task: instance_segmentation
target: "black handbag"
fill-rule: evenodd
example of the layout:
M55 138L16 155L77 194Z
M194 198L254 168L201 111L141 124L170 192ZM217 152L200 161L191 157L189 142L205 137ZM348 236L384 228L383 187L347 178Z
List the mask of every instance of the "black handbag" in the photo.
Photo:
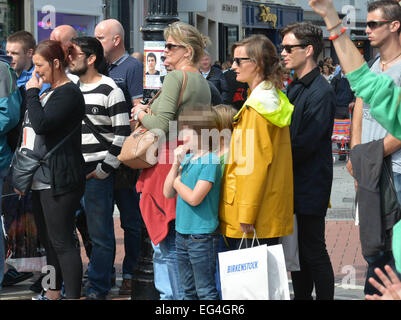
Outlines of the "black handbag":
M25 151L19 148L15 151L11 162L9 174L11 181L12 186L23 194L27 194L30 190L32 185L33 179L35 173L41 165L45 163L54 153L60 147L81 127L81 124L76 128L47 153L42 159L36 159L31 156Z

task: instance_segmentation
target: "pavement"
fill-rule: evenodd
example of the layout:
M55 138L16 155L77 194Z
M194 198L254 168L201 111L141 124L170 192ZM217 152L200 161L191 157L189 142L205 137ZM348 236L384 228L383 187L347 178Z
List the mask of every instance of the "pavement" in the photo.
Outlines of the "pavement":
M366 264L361 254L361 250L359 238L359 227L355 225L354 216L354 207L355 191L352 177L350 177L345 167L345 162L336 160L334 167L334 176L331 200L331 207L328 211L326 219L326 239L327 249L330 256L335 276L335 300L364 300L364 295L363 290L366 273ZM123 231L120 226L120 222L118 210L115 210L114 217L116 241L117 246L116 251L115 266L117 275L116 284L111 290L108 299L113 300L127 300L131 297L125 296L122 297L117 294L122 280L121 276L124 253ZM0 300L29 300L37 294L29 290L29 286L36 280L37 276L10 287L4 287L0 296ZM81 251L85 271L88 263L82 244ZM290 294L292 292L291 276L289 277Z

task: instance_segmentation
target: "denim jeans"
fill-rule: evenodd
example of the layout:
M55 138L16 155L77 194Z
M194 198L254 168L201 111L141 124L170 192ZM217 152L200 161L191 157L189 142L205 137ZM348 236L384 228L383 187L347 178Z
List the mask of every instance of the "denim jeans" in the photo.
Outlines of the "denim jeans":
M219 237L218 233L204 234L192 234L186 235L176 232L176 244L178 265L182 284L185 293L184 300L219 300L219 295L216 286L215 276L216 270L216 266L217 250L219 241Z
M93 178L87 180L86 185L83 204L86 216L89 234L92 241L92 250L88 270L88 286L86 292L87 296L93 293L105 298L111 287L111 277L115 254L116 240L115 242L113 211L114 207L113 202L114 176L112 173L108 178L101 180Z
M153 251L154 249L153 256L153 262L154 278L155 288L159 291L160 295L160 300L174 300L168 272L167 264L160 250L159 245L155 246L152 242Z
M167 264L168 276L173 294L173 300L184 300L184 292L182 287L181 280L179 273L177 258L175 228L175 223L171 222L169 226L169 231L165 239L161 242L159 244L160 251L164 260Z
M3 278L4 278L5 258L5 247L3 229L2 216L1 205L3 181L5 176L6 176L8 169L1 169L0 172L0 223L0 291L1 293Z
M142 223L139 205L139 196L134 188L126 188L122 189L118 189L114 190L114 198L120 213L121 228L124 230L124 246L125 254L122 267L123 279L132 279L132 276L137 263L141 248L141 231Z

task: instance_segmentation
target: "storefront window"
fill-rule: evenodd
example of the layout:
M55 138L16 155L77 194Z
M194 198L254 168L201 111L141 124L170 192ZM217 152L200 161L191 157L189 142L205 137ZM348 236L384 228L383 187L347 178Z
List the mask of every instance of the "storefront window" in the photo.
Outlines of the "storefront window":
M120 17L121 12L120 7L120 1L122 0L106 0L106 11L105 16L108 18L119 19Z
M17 16L18 18L18 10L20 9L19 5L19 1L4 0L0 0L0 44L2 49L6 48L5 47L6 41L8 36L13 33L19 30L18 21Z
M56 11L54 21L56 21L56 25L51 27L51 19L48 13L44 13L41 11L37 11L38 19L38 42L49 38L54 26L55 27L61 25L71 25L77 32L78 36L89 36L94 34L94 30L97 22L97 16L81 15L58 13Z

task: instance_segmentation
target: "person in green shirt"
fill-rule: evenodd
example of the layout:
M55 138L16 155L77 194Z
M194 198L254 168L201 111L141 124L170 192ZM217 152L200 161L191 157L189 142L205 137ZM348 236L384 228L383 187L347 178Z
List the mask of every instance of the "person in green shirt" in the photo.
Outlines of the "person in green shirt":
M395 85L394 81L387 75L381 75L371 72L366 62L363 58L359 51L345 32L345 29L340 20L332 0L310 0L309 3L313 10L323 18L328 30L341 65L350 83L352 89L357 97L362 98L366 103L370 104L370 113L388 132L398 139L401 139L401 88ZM373 285L382 293L381 297L374 295L367 295L366 298L370 300L382 299L388 299L401 300L401 284L396 275L390 267L386 265L385 269L391 279L387 278L379 268L375 269L375 272L383 282L383 285L371 278L369 281ZM393 252L397 269L401 268L401 248L400 244L401 230L399 221L393 228ZM375 23L401 23L398 21L379 21Z

